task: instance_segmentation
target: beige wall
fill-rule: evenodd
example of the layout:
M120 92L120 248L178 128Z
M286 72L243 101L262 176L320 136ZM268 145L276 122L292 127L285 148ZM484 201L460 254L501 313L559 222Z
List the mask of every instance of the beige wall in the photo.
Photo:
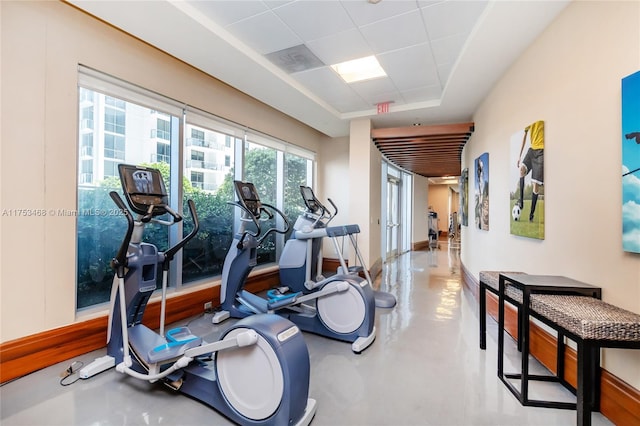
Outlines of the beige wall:
M450 190L448 185L438 184L433 184L428 186L428 206L431 206L433 210L438 214L438 229L441 231L448 231L449 205Z
M427 178L417 175L413 175L413 181L412 196L413 204L412 221L413 219L412 236L412 243L423 242L428 241L428 221L427 217L428 205L428 187L429 187Z
M318 163L323 165L317 176L318 186L317 196L327 207L332 208L326 199L330 198L335 203L338 209L338 215L332 220L331 225L344 225L350 223L349 210L349 202L350 192L348 183L349 179L349 137L341 138L329 138L321 144L318 154ZM326 258L336 258L336 254L333 245L327 242L323 246L323 253ZM345 256L349 255L348 247L345 247Z
M371 268L374 263L379 263L381 259L380 252L381 239L380 226L381 204L381 176L382 158L380 152L376 149L371 140L371 123L369 119L358 119L352 121L350 125L349 148L349 166L347 187L349 187L349 223L354 223L359 225L361 232L358 236L361 254L366 265Z
M476 130L463 153L463 166L473 170L473 160L486 151L490 157L490 231L482 231L469 226L462 229L462 262L476 277L480 270L520 270L530 273L563 275L603 287L603 300L640 314L640 255L622 252L621 233L621 79L640 69L640 2L595 1L591 2L578 1L570 4L552 24L528 49L500 80L474 116ZM510 186L509 142L512 134L538 119L545 120L545 237L543 241L509 235L509 194ZM635 387L640 389L640 355L638 351L606 350L603 359L605 368Z
M369 137L369 143L371 147L369 161L369 187L370 195L368 207L369 213L369 222L368 235L369 239L368 248L368 258L365 258L365 263L370 269L377 270L381 268L382 257L381 256L381 246L382 238L381 234L382 226L381 222L382 210L382 189L381 185L382 179L382 156L380 152L374 145ZM361 204L360 209L367 210L361 206L367 206L367 204ZM358 241L365 241L359 237ZM365 234L362 231L361 235Z
M77 68L80 63L196 107L317 152L323 135L269 107L63 3L45 1L41 2L1 1L0 6L2 52L1 75L1 134L0 175L3 183L0 201L0 209L75 209L77 181ZM74 217L0 217L1 246L0 291L1 326L0 341L6 341L72 323L77 320L75 310L75 260L76 230Z

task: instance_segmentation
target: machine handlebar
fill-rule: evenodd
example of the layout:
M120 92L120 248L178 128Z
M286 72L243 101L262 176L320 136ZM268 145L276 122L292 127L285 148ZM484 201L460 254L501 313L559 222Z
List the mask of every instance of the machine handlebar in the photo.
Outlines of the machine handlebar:
M337 215L338 209L334 202L328 197L328 201L332 206L334 211L332 212L324 205L318 199L311 188L307 186L301 185L300 187L300 191L307 209L305 213L316 219L312 226L315 227L317 223L326 218L326 223L322 224L325 226Z
M182 248L198 233L199 229L199 221L194 201L190 198L187 202L189 209L190 214L193 221L193 228L191 232L180 241L172 247L165 251L165 260L164 264L165 264L167 268L169 263L178 251ZM181 215L169 209L166 210L173 216L172 212L180 218L171 224L178 222L183 219Z
M123 273L127 262L127 253L132 237L135 226L135 222L131 212L122 199L116 191L111 191L110 195L115 204L119 207L124 214L128 222L126 234L115 257L111 261L112 268L116 270L118 274ZM170 261L174 258L176 253L182 248L196 235L199 230L199 222L195 206L193 200L189 199L187 203L194 225L193 230L186 236L173 246L168 249L164 252L165 257L163 268L168 269ZM153 219L151 213L141 216L139 220L142 223L147 223L152 221L166 226L170 226L183 220L183 216L166 206L159 206L149 205L149 212L154 211L154 207L161 207L167 211L172 217L173 221L168 221Z
M338 209L334 202L330 199L332 198L327 198L327 199L332 206L334 210L333 214L330 214L330 220L338 214Z
M158 223L166 226L170 226L175 223L182 221L183 217L178 213L165 204L161 206L163 211L167 213L172 217L172 221L167 221L155 218L158 214L153 211L159 206L150 205L148 213L141 217L140 221L144 223L151 222Z
M256 227L256 231L254 232L250 230L244 229L237 246L240 250L243 246L243 241L248 234L257 239L258 246L270 233L275 232L281 234L285 234L289 231L291 224L288 218L277 208L269 204L261 203L257 211L253 211L241 203L237 202L229 202L228 204L238 207L249 217ZM272 227L263 233L260 225L260 221L269 220L273 219L275 216L273 212L277 213L284 220L284 228ZM267 215L266 219L261 218L263 213Z
M265 203L261 205L263 206L261 210L268 215L269 219L273 219L274 215L272 211L276 212L284 221L284 229L280 229L276 227L269 228L258 240L259 245L271 232L275 232L281 234L285 234L290 230L291 224L288 218L280 210L273 206ZM263 208L267 206L267 209Z
M255 232L241 228L242 234L237 247L242 250L244 240L248 234L257 239L257 244L260 244L270 233L274 232L282 234L286 234L291 227L290 221L280 210L271 205L261 202L257 189L253 183L236 180L234 184L235 191L239 201L238 202L228 203L242 209L245 216L249 217L256 227ZM274 212L284 220L284 228L273 227L262 233L261 227L259 222L262 220L270 220L275 217ZM267 219L261 219L263 214L267 214Z
M111 191L110 196L115 203L121 210L127 219L128 225L126 235L116 255L111 262L111 266L118 274L119 278L123 278L119 275L124 273L124 268L126 265L126 257L129 244L130 243L134 228L134 221L130 211L129 210L116 191Z

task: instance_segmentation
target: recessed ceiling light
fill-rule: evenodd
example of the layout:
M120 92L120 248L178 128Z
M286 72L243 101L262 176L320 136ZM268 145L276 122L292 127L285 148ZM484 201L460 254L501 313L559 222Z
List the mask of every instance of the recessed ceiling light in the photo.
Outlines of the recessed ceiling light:
M342 77L345 82L350 83L386 76L385 72L380 65L374 55L362 58L348 61L333 65L330 66Z

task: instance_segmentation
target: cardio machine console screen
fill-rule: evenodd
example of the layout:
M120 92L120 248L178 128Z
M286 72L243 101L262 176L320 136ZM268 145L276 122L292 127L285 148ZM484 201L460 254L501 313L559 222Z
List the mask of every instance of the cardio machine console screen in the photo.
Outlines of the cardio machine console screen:
M235 189L239 199L244 207L248 210L256 217L260 217L261 202L254 184L249 182L234 181Z
M317 212L323 208L315 196L312 189L307 186L300 186L300 190L305 204L308 210L313 213Z
M118 167L124 193L132 209L139 214L148 214L149 206L154 206L153 214L154 216L166 213L165 207L168 202L168 196L161 173L156 169L132 165L120 164Z

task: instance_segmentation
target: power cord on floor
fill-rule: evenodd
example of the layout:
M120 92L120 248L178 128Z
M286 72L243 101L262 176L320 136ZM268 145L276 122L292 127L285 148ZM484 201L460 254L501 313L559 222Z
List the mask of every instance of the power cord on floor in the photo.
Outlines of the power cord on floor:
M63 386L68 386L76 382L81 379L78 374L84 365L84 363L80 361L73 361L69 366L69 367L59 374L61 378L59 383ZM196 317L192 318L186 323L185 327L188 327L190 323L203 317L208 314L214 313L221 308L213 309L209 308L204 312ZM211 360L211 354L205 354L198 358L204 361Z
M78 375L79 370L84 366L84 363L80 361L74 361L67 369L60 374L61 379L60 380L60 385L64 386L68 386L74 383L80 379ZM65 381L71 376L72 381Z

